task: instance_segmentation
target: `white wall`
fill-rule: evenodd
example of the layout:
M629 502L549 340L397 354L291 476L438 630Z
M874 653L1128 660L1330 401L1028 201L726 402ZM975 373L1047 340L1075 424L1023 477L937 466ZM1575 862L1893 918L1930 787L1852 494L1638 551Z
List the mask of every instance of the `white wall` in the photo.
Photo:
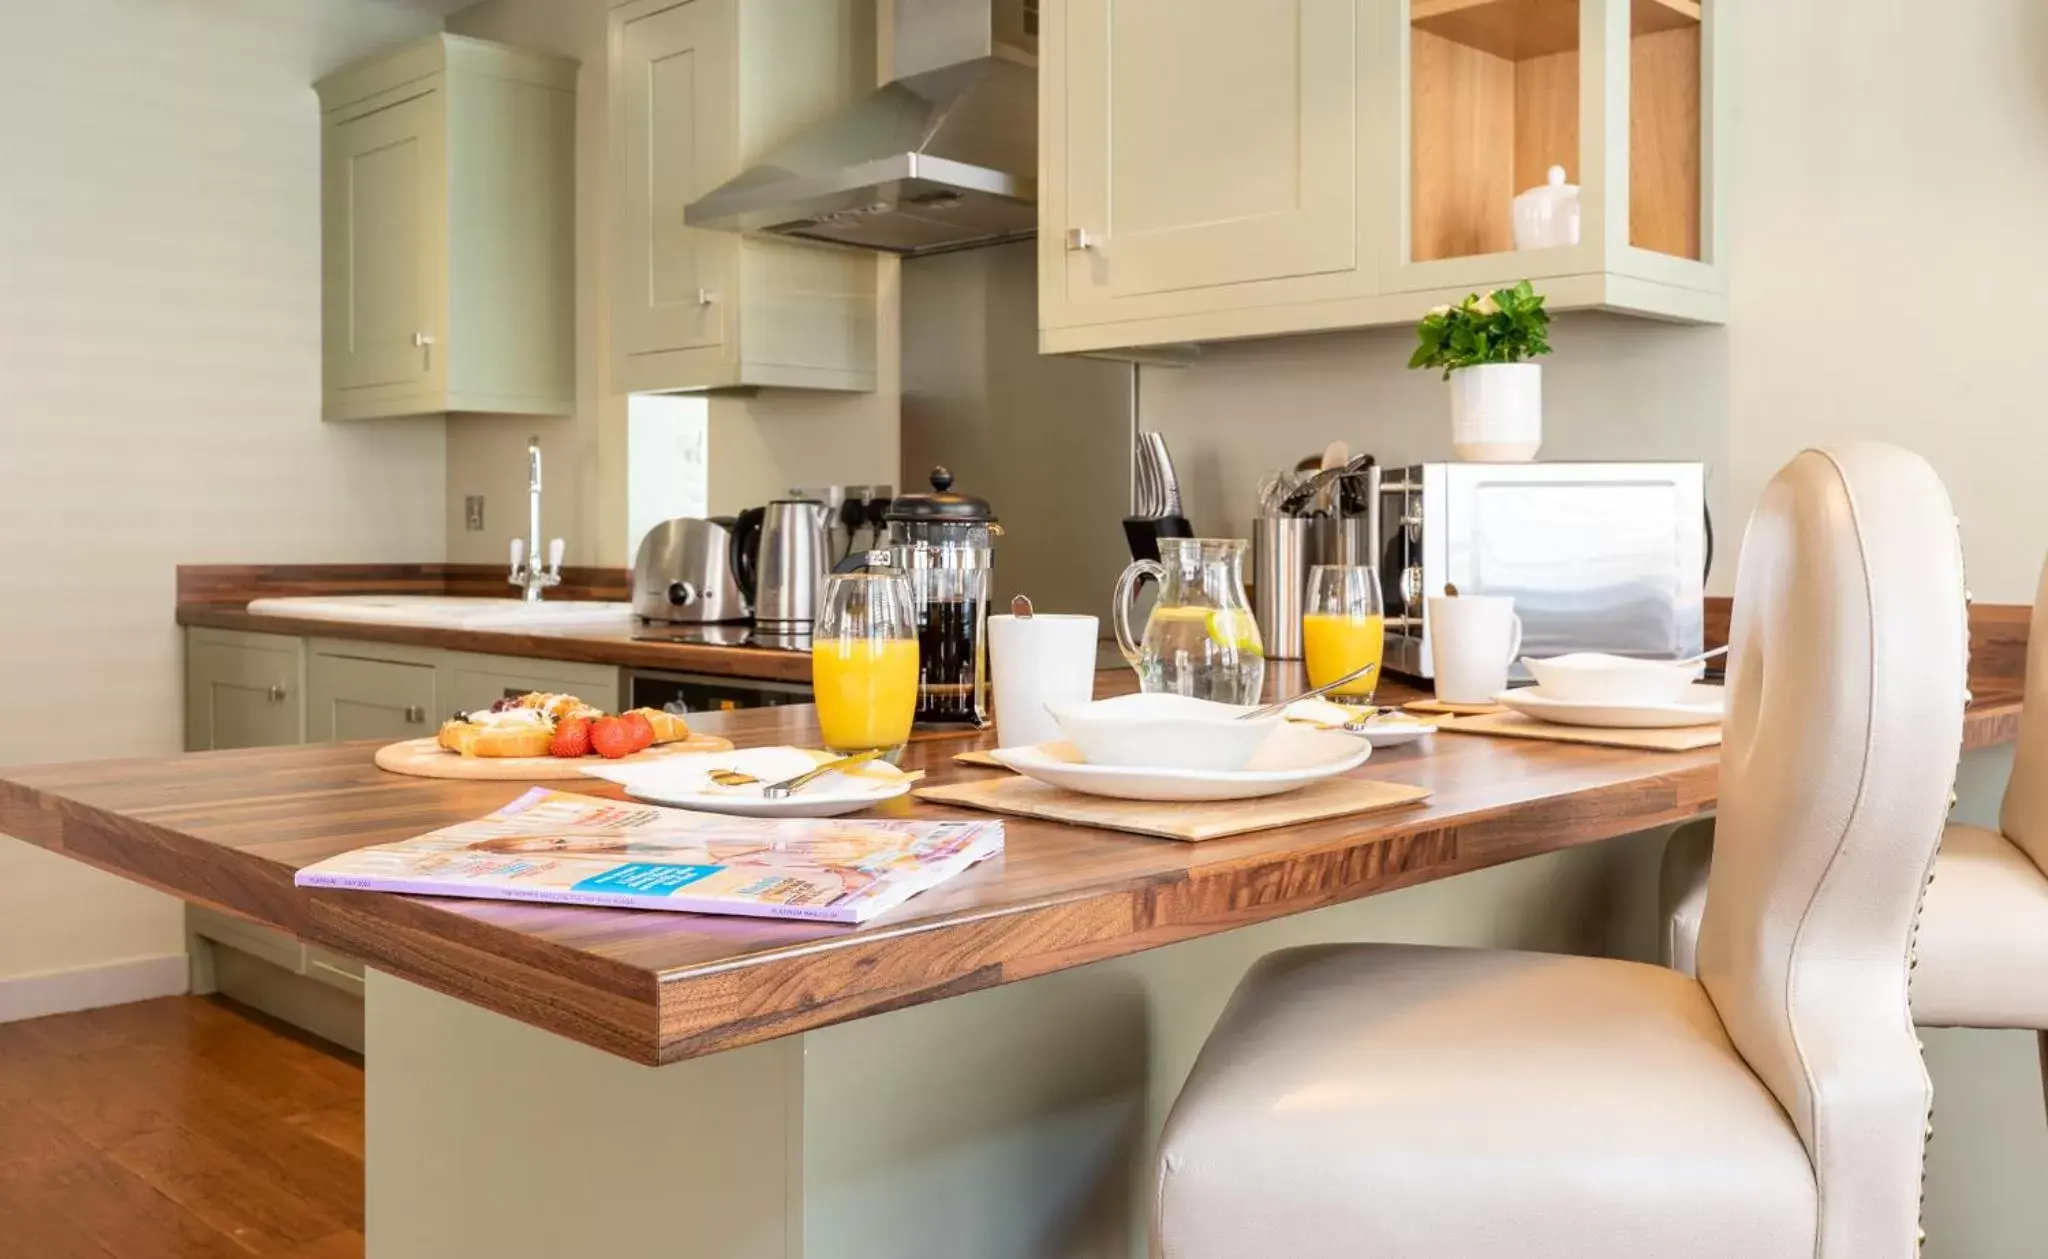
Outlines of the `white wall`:
M0 5L0 150L8 159L0 203L0 541L7 553L0 619L0 763L173 753L181 749L181 641L171 618L177 562L429 559L439 554L443 533L443 436L438 420L331 426L320 422L317 76L358 53L432 28L421 12L362 0L71 0ZM179 902L9 840L0 840L0 980L182 953Z
M1732 308L1727 328L1687 329L1592 315L1562 318L1546 370L1546 457L1702 457L1713 467L1711 499L1731 541L1764 481L1802 446L1855 438L1895 441L1931 459L1956 500L1975 596L1994 603L2030 601L2048 543L2048 500L2041 489L2048 444L2037 329L2048 325L2048 237L2048 6L2029 0L1926 6L1898 0L1809 0L1796 4L1721 4L1730 26ZM1446 401L1433 377L1404 370L1412 334L1394 330L1216 347L1187 370L1145 370L1144 422L1170 435L1198 528L1245 536L1257 475L1341 437L1392 462L1448 456ZM1929 1259L2014 1259L2048 1253L2048 1134L2034 1049L2026 1034L1956 1031L1926 1037L1937 1099L1927 1209ZM2005 759L1994 753L1965 767L1963 813L1994 815ZM1731 589L1734 547L1725 545L1711 585Z

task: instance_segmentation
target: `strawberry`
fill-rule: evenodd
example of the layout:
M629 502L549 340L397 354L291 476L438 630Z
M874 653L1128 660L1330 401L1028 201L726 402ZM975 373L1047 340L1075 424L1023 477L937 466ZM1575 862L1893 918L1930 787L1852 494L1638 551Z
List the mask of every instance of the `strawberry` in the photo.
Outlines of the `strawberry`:
M634 733L634 751L642 751L654 745L656 734L650 721L645 714L638 712L627 712L619 718L627 723Z
M589 733L590 742L594 750L605 759L619 759L636 750L635 734L631 724L618 717L603 717L592 723Z
M591 722L589 718L578 716L567 716L558 721L549 750L551 756L567 759L579 758L588 755L591 750Z

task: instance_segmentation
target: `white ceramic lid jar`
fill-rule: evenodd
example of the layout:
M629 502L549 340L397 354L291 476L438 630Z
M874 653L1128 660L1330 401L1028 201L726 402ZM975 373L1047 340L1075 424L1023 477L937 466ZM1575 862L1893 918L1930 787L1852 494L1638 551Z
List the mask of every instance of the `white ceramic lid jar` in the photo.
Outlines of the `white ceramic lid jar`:
M1554 165L1548 168L1546 184L1526 191L1513 198L1512 217L1515 245L1518 250L1550 248L1577 245L1580 238L1580 190L1577 185L1567 184L1565 167Z

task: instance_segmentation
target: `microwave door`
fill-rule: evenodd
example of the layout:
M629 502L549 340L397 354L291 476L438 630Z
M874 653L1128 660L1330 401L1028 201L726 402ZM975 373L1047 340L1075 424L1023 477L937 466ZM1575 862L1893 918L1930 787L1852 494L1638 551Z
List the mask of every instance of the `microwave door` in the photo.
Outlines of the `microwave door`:
M1512 596L1524 624L1524 654L1539 656L1575 651L1601 651L1646 658L1669 658L1696 653L1702 645L1701 580L1703 538L1699 475L1659 476L1637 467L1609 476L1531 478L1483 473L1453 490L1446 564L1460 590Z

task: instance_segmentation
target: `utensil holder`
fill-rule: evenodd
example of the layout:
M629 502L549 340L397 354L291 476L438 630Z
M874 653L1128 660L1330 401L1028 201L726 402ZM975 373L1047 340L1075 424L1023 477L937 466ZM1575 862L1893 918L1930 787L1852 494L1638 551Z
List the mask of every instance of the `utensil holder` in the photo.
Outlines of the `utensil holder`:
M1312 537L1312 520L1299 517L1260 518L1253 522L1254 615L1268 659L1300 660L1303 654L1302 613Z

